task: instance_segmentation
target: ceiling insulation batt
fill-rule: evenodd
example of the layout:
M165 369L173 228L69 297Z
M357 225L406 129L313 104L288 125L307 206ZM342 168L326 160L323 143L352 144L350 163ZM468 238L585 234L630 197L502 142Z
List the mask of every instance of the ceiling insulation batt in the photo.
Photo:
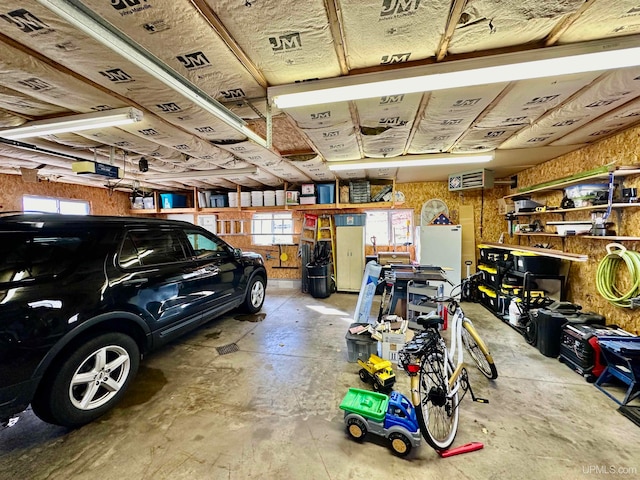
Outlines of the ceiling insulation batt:
M458 25L449 45L449 53L461 53L505 47L513 45L516 37L518 45L541 40L547 36L564 18L573 13L583 4L585 0L504 0L497 2L493 0L470 0L463 11Z
M590 143L609 135L613 132L631 125L640 121L640 100L636 100L618 108L610 115L595 120L579 130L575 131L552 143L552 145L571 145L581 143Z
M284 2L277 0L263 0L250 2L231 0L207 0L207 4L217 15L244 52L253 60L270 85L278 85L302 80L340 76L340 69L333 37L323 0L307 0L303 2Z
M12 111L17 111L28 117L53 116L71 112L63 107L46 102L37 100L33 97L0 85L0 108Z
M409 149L411 154L447 152L478 116L500 93L506 84L493 84L483 86L471 87L460 89L443 90L432 92Z
M537 121L531 126L506 141L500 148L526 148L547 145L588 122L633 99L637 94L637 88L634 84L640 83L640 67L633 67L606 74L597 82L565 103L558 109L554 110Z
M429 58L434 56L439 42L443 35L449 12L449 2L438 2L415 0L400 1L396 0L385 0L377 2L357 2L346 0L338 0L344 35L348 65L352 69L364 68L376 65L387 65Z
M637 0L599 0L591 2L584 14L577 18L559 38L559 43L570 43L623 35L640 33L640 5Z
M327 182L334 181L335 177L329 169L321 156L316 155L309 159L298 159L294 157L289 157L287 158L295 167L303 172L311 179L316 182Z

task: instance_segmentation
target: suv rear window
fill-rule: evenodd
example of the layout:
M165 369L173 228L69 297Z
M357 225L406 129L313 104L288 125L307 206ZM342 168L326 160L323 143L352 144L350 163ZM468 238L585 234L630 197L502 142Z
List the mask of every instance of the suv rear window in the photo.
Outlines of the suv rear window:
M184 261L187 259L183 244L180 239L182 235L176 230L135 230L127 233L119 255L119 263L122 268L129 268L143 266L147 266Z
M63 272L72 265L80 248L88 239L88 235L70 234L39 234L24 232L14 232L10 234L0 236L3 253L0 257L0 283L23 281L31 281L40 277L57 275Z

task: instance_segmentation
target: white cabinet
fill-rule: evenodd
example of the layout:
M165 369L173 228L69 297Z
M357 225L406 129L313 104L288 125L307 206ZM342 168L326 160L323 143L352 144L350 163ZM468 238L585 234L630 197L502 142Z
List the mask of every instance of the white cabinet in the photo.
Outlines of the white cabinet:
M338 291L357 292L360 290L365 266L365 253L364 226L340 226L336 228L336 285Z

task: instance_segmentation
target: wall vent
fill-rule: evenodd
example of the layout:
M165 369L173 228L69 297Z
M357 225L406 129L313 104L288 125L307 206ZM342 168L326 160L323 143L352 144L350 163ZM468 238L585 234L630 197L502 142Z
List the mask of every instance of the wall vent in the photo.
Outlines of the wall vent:
M456 191L478 189L484 189L493 188L494 182L494 174L492 170L482 169L454 174L449 176L448 187L449 191Z

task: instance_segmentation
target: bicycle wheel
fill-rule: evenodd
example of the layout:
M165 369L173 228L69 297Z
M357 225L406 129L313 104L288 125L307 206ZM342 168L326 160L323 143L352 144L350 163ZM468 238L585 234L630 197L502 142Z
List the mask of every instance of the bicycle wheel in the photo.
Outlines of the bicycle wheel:
M465 348L472 358L480 371L489 379L496 379L498 376L498 372L488 349L473 326L469 321L463 321L462 336L462 342Z
M445 450L450 447L453 442L457 432L459 416L458 403L458 392L449 397L449 379L454 369L447 358L443 348L435 348L422 358L421 363L418 391L421 402L415 406L417 418L422 435L428 444L438 451Z

